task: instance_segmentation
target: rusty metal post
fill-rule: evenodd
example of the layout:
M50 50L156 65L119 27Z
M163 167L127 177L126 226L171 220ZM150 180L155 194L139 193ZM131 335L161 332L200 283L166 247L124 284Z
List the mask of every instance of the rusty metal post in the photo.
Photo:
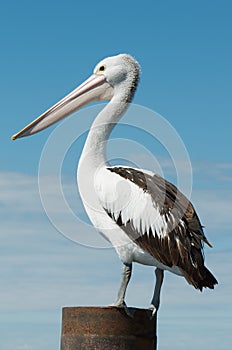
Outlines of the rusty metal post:
M62 311L62 325L61 350L146 350L152 350L156 349L156 318L151 319L146 309L129 308L130 312L134 313L133 317L128 316L124 309L120 309L113 307L65 307Z

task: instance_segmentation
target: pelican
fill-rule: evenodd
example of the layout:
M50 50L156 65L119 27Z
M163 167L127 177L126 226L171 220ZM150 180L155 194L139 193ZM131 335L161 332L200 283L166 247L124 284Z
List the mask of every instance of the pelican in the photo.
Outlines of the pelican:
M90 130L79 162L77 179L80 193L85 209L91 221L96 228L115 248L123 265L121 279L114 306L126 308L125 299L126 290L131 276L133 262L155 267L156 281L153 296L149 307L153 316L157 313L160 303L160 293L165 270L184 277L188 283L201 291L205 288L213 289L218 282L204 264L204 256L203 249L204 243L211 247L203 231L202 225L192 204L175 186L158 175L149 171L125 166L110 166L106 158L106 145L111 132L125 112L133 98L139 81L140 69L138 62L128 54L120 54L116 56L106 58L96 65L93 73L86 81L12 137L13 140L34 134L48 127L89 103L95 101L110 101L100 112L95 119Z

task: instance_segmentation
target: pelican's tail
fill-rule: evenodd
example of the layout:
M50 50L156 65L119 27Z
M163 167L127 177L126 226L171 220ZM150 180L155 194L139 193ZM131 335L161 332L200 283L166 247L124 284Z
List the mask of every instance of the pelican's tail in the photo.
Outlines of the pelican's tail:
M210 271L203 265L203 266L196 268L192 267L187 271L183 269L181 269L182 272L185 278L188 282L190 284L201 291L204 289L202 288L207 288L214 289L214 286L218 283L216 279Z
M204 278L198 282L198 284L197 288L201 290L201 292L203 288L207 288L214 289L214 286L219 283L218 282L211 272L204 266L202 276L203 274Z

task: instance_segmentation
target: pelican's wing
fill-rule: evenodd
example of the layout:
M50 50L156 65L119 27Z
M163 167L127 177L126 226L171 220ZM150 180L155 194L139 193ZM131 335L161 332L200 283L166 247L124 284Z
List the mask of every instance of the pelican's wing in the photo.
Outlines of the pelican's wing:
M203 241L210 245L204 234L198 217L192 205L186 197L173 185L158 175L147 173L136 169L125 167L110 167L106 169L111 173L110 181L102 182L102 195L100 199L102 205L106 212L135 243L152 256L165 265L170 267L177 266L180 268L188 282L192 284L197 288L202 289L206 283L208 287L213 288L214 281L205 281L207 273L204 265L203 246Z

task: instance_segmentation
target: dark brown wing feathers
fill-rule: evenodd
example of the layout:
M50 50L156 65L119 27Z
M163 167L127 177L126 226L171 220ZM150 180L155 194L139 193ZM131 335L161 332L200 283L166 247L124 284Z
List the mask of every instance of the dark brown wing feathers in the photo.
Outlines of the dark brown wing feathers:
M187 281L196 288L202 290L203 286L213 289L217 281L208 269L204 266L203 242L207 243L211 248L211 246L204 234L202 226L192 204L189 201L175 186L157 175L149 175L132 168L114 167L107 170L116 173L126 179L130 180L146 192L150 194L155 205L158 206L160 214L165 216L166 221L168 225L168 232L160 237L159 235L150 231L143 235L134 228L132 222L123 223L120 215L116 222L126 233L137 244L160 262L169 267L178 266L182 272ZM114 220L113 215L106 210L109 216Z

